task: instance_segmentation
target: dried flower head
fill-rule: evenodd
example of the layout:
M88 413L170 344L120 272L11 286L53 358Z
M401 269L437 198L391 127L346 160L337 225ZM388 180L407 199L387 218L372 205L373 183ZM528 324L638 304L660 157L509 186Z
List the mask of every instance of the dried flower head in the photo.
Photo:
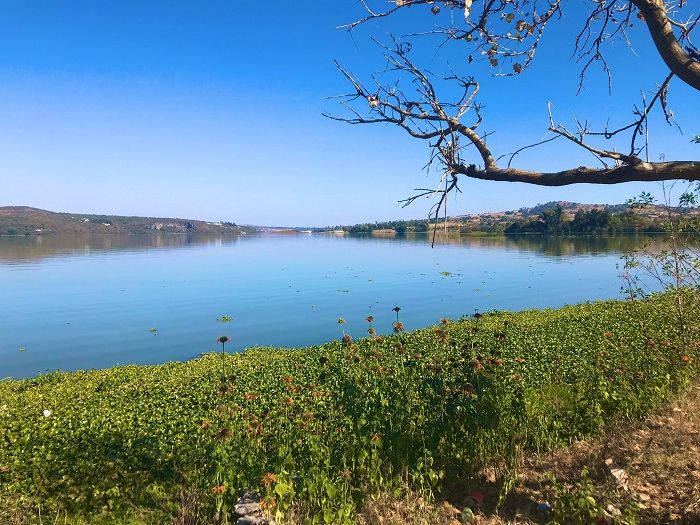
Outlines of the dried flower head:
M273 509L277 506L277 502L275 498L274 497L270 497L264 499L260 501L260 508L263 510L268 510L268 511Z
M278 481L277 475L271 472L268 472L261 477L261 484L266 488L268 488Z
M222 427L217 433L217 438L222 441L227 439L231 437L232 434L230 429L226 427Z

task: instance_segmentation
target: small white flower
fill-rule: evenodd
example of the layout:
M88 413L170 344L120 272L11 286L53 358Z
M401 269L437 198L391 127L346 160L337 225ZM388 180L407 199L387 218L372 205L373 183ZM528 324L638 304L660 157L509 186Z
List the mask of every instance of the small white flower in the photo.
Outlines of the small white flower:
M52 415L52 411L46 409L42 411L44 417L50 417Z

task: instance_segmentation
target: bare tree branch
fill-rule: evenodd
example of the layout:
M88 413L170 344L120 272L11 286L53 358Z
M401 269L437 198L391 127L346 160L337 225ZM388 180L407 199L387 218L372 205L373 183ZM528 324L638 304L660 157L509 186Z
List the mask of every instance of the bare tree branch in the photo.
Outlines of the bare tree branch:
M639 9L659 53L666 64L673 73L686 83L697 90L700 90L700 60L694 52L687 53L678 40L673 30L674 25L682 29L682 37L686 38L689 32L695 25L697 21L684 24L672 23L663 0L630 0Z
M650 101L642 110L636 109L637 120L614 131L591 132L587 123L576 122L576 131L572 132L562 125L555 124L550 107L549 112L550 125L548 131L553 135L535 144L522 147L511 154L506 168L500 167L485 139L477 130L481 117L476 100L480 84L471 77L461 77L452 71L448 76L431 75L418 68L408 57L408 50L395 39L393 47L383 46L389 66L387 72L407 75L413 90L407 93L398 89L395 83L388 87L375 77L376 91L372 93L353 75L337 63L337 66L355 91L340 98L345 106L356 103L349 116L325 115L330 118L353 124L367 124L386 123L397 125L413 137L428 140L433 151L431 161L438 160L447 176L459 175L482 180L521 182L549 186L559 186L578 183L609 184L636 181L658 181L679 179L700 180L700 163L694 161L650 162L641 160L632 140L632 153L626 154L592 145L587 140L588 136L609 139L624 131L637 135L646 123L651 109L659 101L663 101L672 75L666 78ZM513 158L525 149L551 142L559 136L592 153L602 164L602 168L576 167L556 172L541 172L518 169L511 166ZM443 102L438 95L438 83L459 88L460 95L455 102ZM443 190L420 190L420 193L403 201L406 205L427 194L440 195L437 211L442 206L446 197ZM477 156L473 161L467 161L465 148L472 148ZM365 114L357 108L357 103L369 105L369 112ZM453 184L446 184L448 193L457 187L456 177ZM473 124L462 122L471 115L474 119ZM609 166L604 159L614 160L615 166ZM666 115L665 102L661 102Z
M641 91L642 103L633 107L632 121L611 130L607 124L601 132L586 122L574 118L575 130L556 123L549 108L550 126L541 141L517 148L514 152L495 157L487 142L488 133L479 132L483 119L482 107L478 101L480 83L472 76L461 75L448 65L448 74L441 75L423 70L410 60L411 43L393 37L391 46L379 44L385 55L386 69L373 77L370 88L337 62L337 66L352 88L351 93L337 97L346 114L325 114L330 118L355 125L384 123L397 126L413 137L427 141L431 151L425 170L436 168L440 173L440 181L436 189L419 189L402 203L407 205L422 197L436 196L437 201L430 211L430 217L437 222L451 192L459 191L458 183L462 178L526 183L547 186L560 186L579 183L604 184L674 180L700 180L700 164L696 161L649 162L649 115L659 110L669 124L675 123L673 112L668 107L669 86L675 76L700 90L700 55L690 39L699 19L695 14L681 19L680 10L686 5L667 6L660 0L596 0L575 39L573 57L580 65L579 92L589 69L594 63L601 63L612 89L611 70L605 56L605 44L619 39L631 47L628 31L636 17L643 20L670 72L648 99L645 91ZM484 0L476 5L470 0L390 0L390 7L383 10L371 7L372 0L360 0L366 16L342 27L351 30L368 21L396 15L408 8L428 8L436 18L430 30L408 35L415 38L441 36L440 47L451 41L468 42L468 64L480 58L489 62L494 76L519 75L531 65L548 23L561 15L561 0ZM515 158L525 150L551 143L561 138L590 153L602 166L597 168L579 166L553 172L520 169L512 166ZM622 153L599 142L622 138L629 133L629 153ZM503 157L509 157L505 168L497 164ZM448 24L440 9L449 11ZM636 144L643 135L644 145ZM510 64L512 72L502 68Z

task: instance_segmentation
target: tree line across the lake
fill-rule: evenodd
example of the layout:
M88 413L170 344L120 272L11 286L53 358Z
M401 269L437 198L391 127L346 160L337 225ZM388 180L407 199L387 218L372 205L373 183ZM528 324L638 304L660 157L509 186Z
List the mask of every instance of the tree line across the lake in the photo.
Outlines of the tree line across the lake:
M601 234L666 231L663 220L659 218L640 215L630 210L614 214L604 209L577 210L572 220L560 206L544 210L538 217L513 222L504 228L504 233L509 234L531 233L560 235L565 234Z
M667 231L667 213L662 207L653 206L643 209L637 209L626 204L614 205L588 205L564 202L551 202L533 207L511 211L454 217L438 220L400 220L358 224L349 226L338 226L333 229L355 234L379 232L394 232L398 234L413 232L427 232L437 224L441 228L446 227L450 232L459 233L522 234L543 234L558 235L581 234L609 234L662 232Z

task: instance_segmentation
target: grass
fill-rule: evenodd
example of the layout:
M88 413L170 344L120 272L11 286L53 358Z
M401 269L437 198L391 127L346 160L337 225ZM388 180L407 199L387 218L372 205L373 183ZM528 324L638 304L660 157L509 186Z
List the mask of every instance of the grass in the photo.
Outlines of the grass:
M270 514L304 523L355 523L368 502L383 495L419 494L427 500L445 493L448 487L470 487L489 471L498 490L497 500L504 502L517 482L517 471L522 455L540 453L599 433L613 422L641 419L683 390L695 375L698 342L681 343L667 295L640 302L607 302L516 313L490 313L475 319L448 321L431 328L385 337L339 342L298 350L259 348L236 355L210 355L188 362L46 375L24 381L0 381L0 522L37 523L40 511L45 523L123 523L188 523L232 521L232 505L242 487L259 491Z

